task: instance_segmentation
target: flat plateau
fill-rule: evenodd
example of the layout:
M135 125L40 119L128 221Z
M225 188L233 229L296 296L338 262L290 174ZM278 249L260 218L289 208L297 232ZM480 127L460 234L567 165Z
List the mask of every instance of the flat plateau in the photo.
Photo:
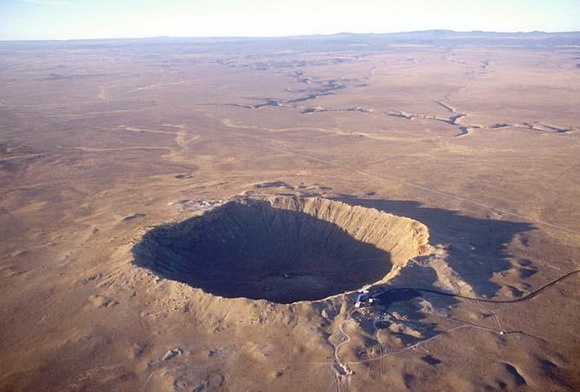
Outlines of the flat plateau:
M432 32L389 36L346 35L254 40L163 39L19 43L0 42L0 391L496 391L570 391L580 389L579 278L574 274L530 298L526 296L579 267L580 233L580 53L578 33L493 35ZM312 207L297 209L327 222L322 205L333 203L374 212L335 219L345 232L316 221L322 229L306 233L287 225L289 212L268 212L269 219L251 220L244 210L217 227L207 247L163 239L159 227L181 227L192 219L210 219L227 201L246 200L310 200ZM407 238L420 238L414 247L387 236L397 232L376 222L388 214L408 219ZM181 255L183 264L170 257L157 270L138 258L144 239L150 256ZM189 259L210 263L212 254L219 254L220 269L190 267ZM279 257L262 264L268 249L275 249ZM384 239L392 244L381 250L371 248ZM320 233L334 233L342 239L334 242ZM278 231L257 230L266 222ZM234 231L235 221L250 221ZM202 238L204 229L187 238ZM301 240L295 246L285 235ZM261 234L245 238L249 230ZM327 263L316 255L330 255ZM277 266L263 272L261 265Z

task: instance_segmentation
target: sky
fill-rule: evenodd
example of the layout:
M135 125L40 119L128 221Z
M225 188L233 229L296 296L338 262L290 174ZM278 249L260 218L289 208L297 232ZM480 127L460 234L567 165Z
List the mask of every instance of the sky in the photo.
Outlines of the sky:
M461 31L479 30L508 32L527 31L580 31L580 0L347 0L125 0L0 0L0 40L115 38L132 38L165 36L190 37L255 36L259 37L346 33L382 33L442 29Z

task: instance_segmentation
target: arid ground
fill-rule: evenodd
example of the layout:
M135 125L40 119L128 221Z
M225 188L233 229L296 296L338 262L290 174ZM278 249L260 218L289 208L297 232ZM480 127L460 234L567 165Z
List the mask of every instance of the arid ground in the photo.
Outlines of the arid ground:
M580 389L580 274L573 274L539 292L535 292L580 266L580 34L464 34L443 32L388 35L344 35L277 39L170 39L0 43L0 391L571 391ZM365 287L376 297L355 307L359 289Z

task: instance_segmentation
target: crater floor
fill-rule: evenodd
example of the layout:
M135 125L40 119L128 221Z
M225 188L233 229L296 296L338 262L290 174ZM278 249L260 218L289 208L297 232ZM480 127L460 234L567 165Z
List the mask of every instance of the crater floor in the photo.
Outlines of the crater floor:
M136 264L150 269L161 276L182 282L216 295L228 298L241 297L252 299L263 299L279 303L289 303L305 300L316 300L358 289L365 285L386 279L395 267L399 267L409 258L421 253L426 245L427 228L415 221L364 207L354 207L344 203L317 198L276 197L264 200L256 199L233 200L202 215L174 224L157 227L148 232L133 250Z

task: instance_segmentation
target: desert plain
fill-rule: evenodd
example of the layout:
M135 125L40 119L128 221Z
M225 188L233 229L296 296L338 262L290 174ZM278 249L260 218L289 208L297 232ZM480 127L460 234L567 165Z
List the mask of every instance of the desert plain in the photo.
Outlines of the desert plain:
M432 32L387 35L348 35L261 39L174 39L0 42L0 391L571 391L580 389L580 293L578 285L580 230L580 34L508 34ZM376 296L373 301L356 302L363 287Z

